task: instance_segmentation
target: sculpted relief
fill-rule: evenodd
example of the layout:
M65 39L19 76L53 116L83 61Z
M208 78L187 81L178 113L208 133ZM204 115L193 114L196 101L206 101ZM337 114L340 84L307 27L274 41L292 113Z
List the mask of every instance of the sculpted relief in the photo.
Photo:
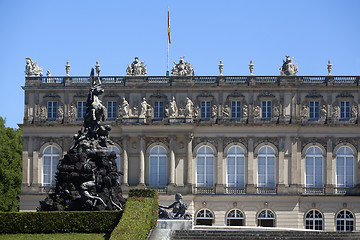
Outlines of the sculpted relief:
M181 56L179 63L174 62L174 65L172 69L172 75L175 76L193 76L194 74L194 70L190 63L186 61L184 62L185 55L182 58Z

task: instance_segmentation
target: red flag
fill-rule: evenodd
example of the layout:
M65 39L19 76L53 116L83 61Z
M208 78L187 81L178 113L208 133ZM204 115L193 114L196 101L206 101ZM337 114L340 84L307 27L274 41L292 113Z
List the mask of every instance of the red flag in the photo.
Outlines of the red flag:
M171 44L170 31L170 21L169 8L168 10L168 44Z

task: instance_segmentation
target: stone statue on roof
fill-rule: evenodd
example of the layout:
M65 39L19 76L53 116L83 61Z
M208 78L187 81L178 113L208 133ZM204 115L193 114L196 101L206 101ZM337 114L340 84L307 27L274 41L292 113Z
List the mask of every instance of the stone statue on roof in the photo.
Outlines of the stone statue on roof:
M126 72L126 75L129 76L145 76L147 74L146 67L146 66L143 61L139 61L139 58L137 57L135 57L134 61L130 64L132 65L128 65Z
M194 70L190 63L186 61L184 63L184 60L185 56L181 56L180 59L179 63L174 62L174 65L172 69L172 75L175 76L193 76L194 74Z
M297 63L296 65L293 61L294 60L289 57L291 56L286 56L286 61L283 60L283 64L280 68L280 75L283 76L296 76L296 74L298 71Z
M37 62L33 62L31 58L28 57L24 59L26 59L25 74L26 77L41 76L43 75L43 69L40 67L39 67Z

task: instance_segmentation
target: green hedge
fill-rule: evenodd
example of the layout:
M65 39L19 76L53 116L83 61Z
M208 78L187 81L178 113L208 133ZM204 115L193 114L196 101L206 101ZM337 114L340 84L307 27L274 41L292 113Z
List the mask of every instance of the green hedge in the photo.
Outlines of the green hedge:
M61 233L68 232L91 233L100 233L111 232L120 220L123 212L117 211L96 211L66 212L62 211L60 212L0 212L0 233L5 234L28 233Z
M157 223L158 211L158 193L156 190L140 189L134 189L129 191L129 197L127 201L123 215L118 225L116 226L111 235L110 240L141 240L146 238L150 230L156 227Z

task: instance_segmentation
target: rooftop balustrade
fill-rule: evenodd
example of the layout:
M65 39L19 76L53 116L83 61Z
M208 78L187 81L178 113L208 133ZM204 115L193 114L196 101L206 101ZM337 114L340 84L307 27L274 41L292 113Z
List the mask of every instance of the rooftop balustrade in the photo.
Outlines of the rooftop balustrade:
M323 86L359 86L360 76L101 76L100 78L103 84L117 84L121 86L185 86L231 86L235 85L244 86L257 86L261 85L278 86L301 86L305 85L312 86L316 85ZM80 85L89 83L89 77L81 76L45 76L41 77L26 77L26 86L37 85L43 86L46 85Z

